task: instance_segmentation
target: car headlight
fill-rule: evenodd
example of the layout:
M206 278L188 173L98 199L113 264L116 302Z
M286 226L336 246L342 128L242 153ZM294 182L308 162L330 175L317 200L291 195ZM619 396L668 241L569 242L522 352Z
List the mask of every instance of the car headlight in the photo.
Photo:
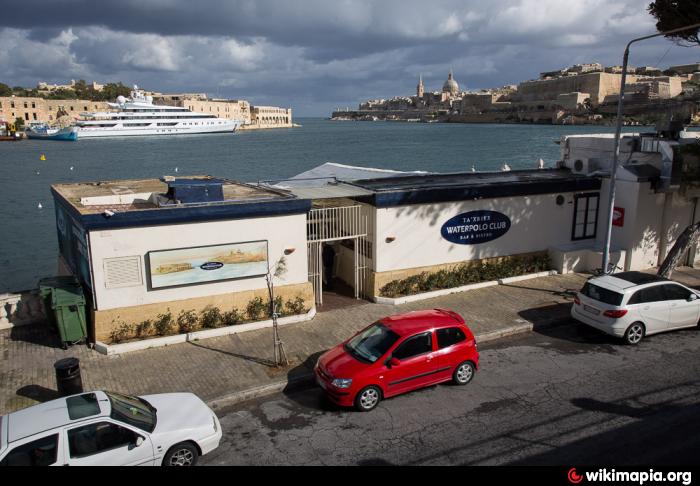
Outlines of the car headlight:
M349 388L352 384L352 379L343 379L337 378L332 381L332 385L336 387L341 389L345 389Z

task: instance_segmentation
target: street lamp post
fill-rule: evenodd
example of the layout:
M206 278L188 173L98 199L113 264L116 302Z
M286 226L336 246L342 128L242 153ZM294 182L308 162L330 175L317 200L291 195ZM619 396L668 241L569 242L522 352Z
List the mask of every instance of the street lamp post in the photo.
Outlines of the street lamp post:
M652 38L671 34L693 29L700 28L700 23L680 28L632 39L627 45L624 52L620 91L617 113L616 127L614 141L614 155L611 173L608 215L606 230L606 236L603 254L602 270L604 274L612 273L613 268L610 268L610 252L616 185L616 176L619 160L621 131L623 122L623 106L630 46L636 42Z

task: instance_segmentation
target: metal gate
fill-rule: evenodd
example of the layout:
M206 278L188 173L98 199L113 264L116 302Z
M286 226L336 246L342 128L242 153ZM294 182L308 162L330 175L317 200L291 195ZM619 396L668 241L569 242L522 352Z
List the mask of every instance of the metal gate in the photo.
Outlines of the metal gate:
M369 272L369 266L368 262L371 258L371 244L368 237L369 208L359 204L349 206L340 206L312 209L307 216L308 268L308 276L313 285L317 305L323 305L323 273L322 246L324 242L352 240L354 251L354 298L362 298L367 296Z

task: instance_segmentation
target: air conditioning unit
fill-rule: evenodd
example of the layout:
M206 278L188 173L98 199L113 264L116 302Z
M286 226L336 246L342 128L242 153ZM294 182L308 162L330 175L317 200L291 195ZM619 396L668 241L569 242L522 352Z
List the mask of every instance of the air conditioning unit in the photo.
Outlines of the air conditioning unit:
M577 158L571 160L570 165L572 172L576 174L587 175L601 170L601 163L600 159L596 158Z

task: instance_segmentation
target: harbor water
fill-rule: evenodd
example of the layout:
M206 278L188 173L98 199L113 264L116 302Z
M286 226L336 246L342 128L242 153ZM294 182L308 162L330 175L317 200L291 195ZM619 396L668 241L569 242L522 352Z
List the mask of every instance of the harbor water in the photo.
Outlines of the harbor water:
M478 170L498 170L506 163L513 169L535 168L540 157L551 167L559 158L560 148L554 142L566 134L612 132L612 128L591 126L501 125L376 122L337 122L321 119L296 119L301 128L240 132L234 134L91 139L68 142L33 140L0 144L0 293L34 288L39 278L55 274L57 267L57 244L53 203L49 188L51 184L121 179L159 178L165 175L212 175L248 182L287 178L326 162L401 170L417 170L443 172Z

